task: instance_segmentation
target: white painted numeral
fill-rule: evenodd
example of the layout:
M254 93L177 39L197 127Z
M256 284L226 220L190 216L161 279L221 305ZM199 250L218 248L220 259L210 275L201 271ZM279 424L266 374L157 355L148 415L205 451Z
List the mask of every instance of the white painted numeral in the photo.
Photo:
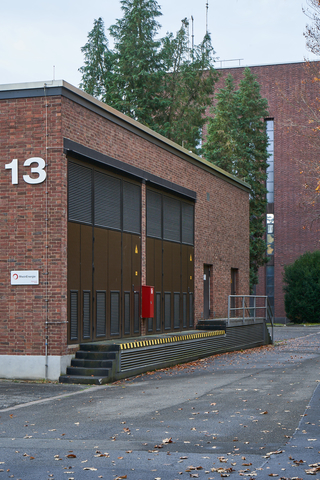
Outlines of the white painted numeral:
M31 167L31 173L35 173L38 174L38 178L33 178L28 175L23 175L23 178L26 183L31 184L35 184L42 183L46 178L46 173L44 169L45 167L45 160L39 157L33 157L28 159L24 162L24 166L29 166L34 163L38 163L36 167Z
M11 163L5 165L5 169L11 169L12 171L12 184L18 184L18 161L17 159L13 159Z
M45 160L39 157L32 157L24 161L24 167L30 167L33 163L38 165L31 167L31 173L39 175L35 178L34 178L27 174L23 175L23 179L26 183L31 184L38 184L44 182L46 178L45 166ZM18 159L13 159L11 163L5 165L5 169L11 169L12 173L12 184L17 186L18 182Z

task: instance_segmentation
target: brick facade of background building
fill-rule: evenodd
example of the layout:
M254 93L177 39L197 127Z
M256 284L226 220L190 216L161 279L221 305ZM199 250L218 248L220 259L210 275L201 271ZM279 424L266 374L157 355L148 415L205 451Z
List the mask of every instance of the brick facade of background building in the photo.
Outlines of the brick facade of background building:
M310 70L306 69L306 63L293 63L250 67L251 72L256 75L261 88L261 97L268 99L269 111L269 119L274 119L274 201L272 205L268 205L268 212L274 213L274 254L267 265L274 266L274 310L276 319L284 321L285 317L283 285L283 273L284 265L290 264L307 251L313 251L320 248L320 238L319 225L315 223L311 226L311 219L307 214L305 207L306 194L303 177L300 173L304 168L315 156L315 151L309 140L308 135L302 135L301 132L306 124L305 115L300 111L302 100L302 91L304 96L310 103L314 101L316 96L316 90L310 80ZM221 77L217 88L223 87L224 79L229 73L233 76L236 86L243 77L244 67L220 69ZM266 295L266 267L260 269L259 282L255 293L262 295ZM314 61L315 66L319 63Z

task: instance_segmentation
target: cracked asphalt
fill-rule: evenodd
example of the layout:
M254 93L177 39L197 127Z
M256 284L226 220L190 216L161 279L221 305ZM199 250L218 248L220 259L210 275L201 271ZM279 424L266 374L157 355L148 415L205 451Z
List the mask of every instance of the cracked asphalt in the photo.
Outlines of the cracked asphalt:
M108 479L149 480L157 479L168 480L196 478L203 479L219 479L224 477L256 479L293 479L320 478L320 417L319 412L320 390L320 327L275 327L275 345L214 356L187 364L150 373L104 386L90 387L79 385L38 384L30 382L0 381L0 478L31 479Z

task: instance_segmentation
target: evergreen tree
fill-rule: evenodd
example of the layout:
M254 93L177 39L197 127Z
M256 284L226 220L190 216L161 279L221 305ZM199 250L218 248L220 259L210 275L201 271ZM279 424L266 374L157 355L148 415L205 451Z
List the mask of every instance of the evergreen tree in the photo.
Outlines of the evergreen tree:
M202 135L202 128L206 121L205 112L207 106L211 103L215 85L218 75L213 66L214 62L213 57L214 52L209 34L206 35L200 45L189 49L188 26L188 20L184 18L180 29L175 37L171 34L167 34L163 41L162 56L165 67L165 73L162 77L163 82L162 95L162 106L156 114L154 120L154 128L161 134L195 152L200 153L198 148Z
M183 19L182 26L175 37L171 32L162 39L156 39L160 26L157 20L161 15L160 8L156 0L121 0L123 17L110 27L109 31L114 40L114 49L109 51L107 40L102 30L102 20L95 21L94 27L88 36L88 42L82 50L85 54L85 65L79 69L82 74L81 87L87 92L97 97L117 109L179 144L183 144L190 150L196 151L201 137L201 129L205 121L205 110L211 100L217 75L213 68L213 51L209 35L206 35L202 43L192 49L188 42L188 21Z
M238 89L236 91L232 76L227 77L226 85L217 95L217 103L213 110L214 117L209 120L207 141L204 147L207 160L246 181L251 186L250 201L250 289L258 282L258 269L267 262L265 253L266 249L264 237L265 230L266 196L267 191L265 186L268 154L267 150L268 140L265 128L264 118L268 116L268 109L267 100L261 97L259 84L249 68L246 68Z
M82 80L79 87L83 89L89 94L101 100L107 98L107 86L112 74L113 54L108 48L108 41L105 32L104 23L101 17L97 20L94 20L94 24L93 28L88 35L88 40L84 47L80 48L85 58L84 65L79 70L82 74Z
M152 122L153 111L158 108L159 78L162 72L161 60L159 52L160 42L154 39L160 27L156 19L162 14L156 0L121 0L123 17L117 20L116 24L111 26L109 30L115 44L114 53L117 59L114 79L117 85L118 97L113 103L115 108L149 126Z

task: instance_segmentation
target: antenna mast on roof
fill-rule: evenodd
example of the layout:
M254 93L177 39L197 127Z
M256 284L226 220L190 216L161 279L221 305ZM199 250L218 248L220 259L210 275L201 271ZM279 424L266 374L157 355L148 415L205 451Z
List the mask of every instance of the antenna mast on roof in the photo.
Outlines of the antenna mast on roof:
M192 50L194 50L194 18L191 14L192 28Z
M208 33L208 11L209 5L208 0L207 0L206 5L206 36Z

